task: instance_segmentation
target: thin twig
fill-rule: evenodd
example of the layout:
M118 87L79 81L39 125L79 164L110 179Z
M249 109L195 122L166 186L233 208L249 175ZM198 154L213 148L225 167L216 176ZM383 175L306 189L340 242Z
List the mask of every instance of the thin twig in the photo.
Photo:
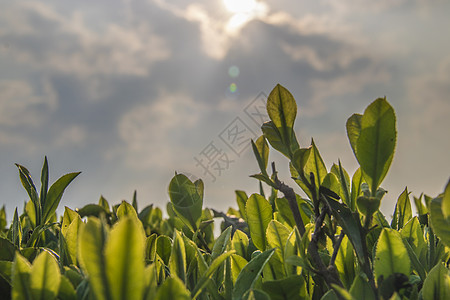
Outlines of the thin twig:
M301 216L296 197L296 195L293 189L279 180L277 174L275 167L275 163L273 161L272 166L272 171L274 176L274 180L276 187L276 189L282 192L288 201L291 210L293 214L294 219L298 229L301 236L303 236L305 232L305 227L302 219Z
M334 244L333 248L333 252L332 256L330 260L329 266L333 266L335 265L335 261L340 247L342 241L345 235L344 231L342 230L338 238Z

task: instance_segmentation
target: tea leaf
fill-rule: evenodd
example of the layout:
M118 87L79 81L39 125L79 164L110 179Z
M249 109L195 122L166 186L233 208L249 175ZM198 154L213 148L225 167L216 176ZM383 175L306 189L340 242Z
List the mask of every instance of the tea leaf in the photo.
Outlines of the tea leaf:
M183 174L178 174L174 176L169 185L169 195L174 209L177 214L190 229L195 232L199 226L202 213L203 195L203 185L202 181L198 181L196 185Z
M442 209L442 204L443 198L441 196L432 200L429 207L431 227L432 227L435 233L442 241L447 247L450 247L450 220L444 217Z
M254 143L253 139L251 142L253 151L258 163L261 173L267 175L267 170L266 172L268 162L269 148L269 147L265 138L263 134Z
M391 223L391 227L400 230L412 217L412 212L411 205L407 188L405 188L405 189L398 198L396 206L394 213L393 219Z
M246 205L246 210L247 220L249 227L252 240L255 246L261 251L265 250L267 242L266 237L266 229L269 223L272 219L272 207L269 203L265 198L258 194L252 194L249 198Z
M396 117L393 109L385 99L379 98L367 107L361 119L361 130L356 142L356 156L361 168L364 177L370 187L373 197L387 173L393 158L396 141Z
M376 299L372 289L369 284L361 275L357 275L354 279L349 291L355 300L356 299L374 300Z
M450 281L449 270L441 263L439 263L430 271L424 282L422 290L423 299L448 299L450 296Z
M181 280L177 277L171 277L164 281L164 282L158 289L154 300L164 300L171 299L190 300L191 298L189 292L186 288Z
M35 260L31 269L30 278L30 286L32 295L34 300L45 300L56 299L58 292L61 279L60 273L57 261L49 252L43 251Z
M186 282L186 254L185 245L180 233L176 229L174 232L172 247L169 262L169 266L172 276L176 276L184 282Z
M291 276L278 280L272 281L267 281L263 282L262 287L263 291L267 293L270 297L270 299L282 299L297 300L301 300L305 299L307 295L305 281L301 275L297 275Z
M347 134L350 144L355 155L356 157L357 153L357 142L361 132L361 123L362 115L360 114L354 114L347 120L346 124Z
M102 300L102 299L111 300L112 296L110 293L109 283L107 278L106 261L104 253L104 249L109 233L99 219L90 217L85 225L80 228L78 249L79 257L79 262L85 273L88 273L89 283L93 293L97 299Z
M11 295L13 300L20 299L32 300L33 298L31 293L30 284L31 269L31 265L26 258L25 258L17 252L13 263L12 276L12 290Z
M298 150L298 143L295 137L293 127L297 112L297 106L295 100L290 92L285 88L278 83L268 96L267 105L267 111L270 118L274 125L278 130L280 134L282 144L287 148L288 156L290 159L297 148Z
M445 188L444 193L442 199L442 210L443 216L447 219L449 218L450 214L450 180L449 180Z
M64 175L54 182L48 191L47 198L44 206L43 207L43 212L42 216L44 224L51 220L52 216L59 204L63 194L68 185L82 172L74 172L76 173L71 173Z
M232 296L233 300L241 299L244 294L249 290L252 289L264 267L270 258L274 254L275 249L270 249L258 255L251 260L240 272L235 284Z
M385 280L391 275L395 273L402 273L409 276L410 272L410 260L406 249L399 233L393 229L383 228L377 243L374 264L374 271L377 278L383 276Z
M144 276L144 261L145 257L144 253L145 239L145 235L141 224L134 217L127 217L122 219L111 229L110 236L105 246L105 251L107 276L111 293L113 299L138 299L142 298L144 283L142 279Z

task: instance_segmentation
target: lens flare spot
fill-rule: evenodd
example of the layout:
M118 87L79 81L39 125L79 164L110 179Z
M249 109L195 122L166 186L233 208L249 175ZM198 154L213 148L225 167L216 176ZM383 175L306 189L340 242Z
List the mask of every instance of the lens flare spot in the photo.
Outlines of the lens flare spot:
M235 93L237 90L237 85L234 83L232 83L231 85L230 83L229 90L231 93Z
M236 66L231 66L228 71L228 73L231 78L235 78L239 76L240 71L238 67Z

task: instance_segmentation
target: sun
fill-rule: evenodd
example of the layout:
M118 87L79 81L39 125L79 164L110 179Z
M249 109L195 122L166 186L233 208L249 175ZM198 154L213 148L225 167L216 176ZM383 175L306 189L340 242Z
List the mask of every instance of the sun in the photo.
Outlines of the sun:
M223 2L225 6L228 11L235 14L246 13L250 13L254 12L257 8L259 3L255 0L223 0Z

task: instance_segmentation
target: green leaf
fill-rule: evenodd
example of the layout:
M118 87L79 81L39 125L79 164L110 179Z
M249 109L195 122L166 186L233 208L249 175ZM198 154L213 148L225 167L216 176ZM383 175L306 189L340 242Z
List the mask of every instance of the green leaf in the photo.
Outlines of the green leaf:
M61 276L61 280L58 292L58 299L71 300L75 300L77 299L77 295L75 290L72 284L67 277L63 276Z
M118 208L117 211L117 217L120 219L129 216L137 218L137 213L135 209L132 205L125 201L122 201L122 202Z
M213 247L211 255L211 260L213 260L223 253L224 253L227 248L230 241L230 239L232 231L232 226L228 226L221 234L216 240Z
M75 218L64 233L64 236L67 247L68 253L70 257L71 264L76 265L77 265L78 249L78 237L81 225L82 226L84 226L84 224L79 216Z
M376 299L373 291L369 284L361 275L357 275L354 279L349 291L353 298L356 299L374 300Z
M351 204L352 202L351 210L354 211L356 210L356 199L360 196L362 192L361 187L362 183L364 182L361 170L359 167L355 172L352 178L351 197Z
M190 300L191 298L189 292L186 288L183 283L179 278L175 277L171 277L164 281L164 282L158 289L156 295L154 299L157 300L177 299L184 300Z
M43 222L44 224L51 220L52 215L56 210L59 204L64 192L67 187L81 172L70 173L62 176L55 182L54 182L48 191L47 198L45 204L43 208Z
M238 205L239 211L243 219L246 221L247 219L245 208L248 197L246 193L243 191L237 190L235 191L236 197L236 201Z
M17 252L14 260L12 272L12 290L11 295L13 300L18 300L20 299L33 300L30 286L31 266L27 259L22 256Z
M294 131L292 129L291 132L292 140L293 144L286 145L281 133L279 129L275 125L272 121L265 122L260 128L263 132L264 136L272 147L280 152L288 158L291 159L294 152L299 148L298 143L296 139Z
M30 286L32 295L34 300L45 300L56 299L58 292L61 279L59 268L56 260L48 251L42 251L35 260L31 269L30 280Z
M267 243L266 238L266 230L269 223L272 219L272 207L268 201L265 198L258 194L252 194L247 201L246 208L247 221L249 226L250 232L251 237L254 244L259 250L264 251Z
M252 290L248 290L243 296L242 299L245 300L269 300L271 299L269 295L265 292L257 289L250 289Z
M439 263L430 271L428 275L423 284L422 293L423 299L450 299L450 281L449 270L441 263Z
M21 245L22 235L22 228L21 223L18 216L17 209L16 207L14 214L13 221L13 222L11 225L11 235L12 241L14 245L17 249L19 249ZM2 254L2 258L3 260L3 256ZM15 251L11 252L14 253L14 252Z
M79 214L66 206L65 209L63 217L63 219L61 227L61 232L64 236L69 226L75 219L80 218Z
M88 274L90 288L97 299L101 300L105 299L109 300L113 298L110 292L109 283L107 278L106 261L104 253L104 249L109 233L103 223L99 219L91 217L86 224L80 228L79 237L79 247L78 251L80 264L84 272Z
M405 188L405 189L398 198L394 213L393 219L391 223L391 227L400 230L412 217L412 212L411 205L407 188Z
M120 219L111 230L110 235L105 247L106 264L107 276L113 299L141 299L144 291L144 281L143 283L145 265L144 264L145 255L144 251L145 243L145 234L141 224L134 216Z
M93 216L99 218L101 214L107 215L108 213L105 209L105 208L99 205L93 204L87 204L82 208L77 211L81 218Z
M171 253L169 261L169 265L170 271L172 276L176 276L184 282L186 282L186 251L184 242L182 237L180 233L176 229L174 232Z
M236 282L237 278L239 275L242 269L246 266L248 262L246 259L239 255L235 254L234 254L230 256L231 264L232 278L233 282Z
M307 295L306 290L306 285L304 280L301 275L296 275L273 281L267 281L263 282L262 287L263 291L269 295L271 300L300 300L305 299Z
M12 272L13 262L11 261L5 261L1 260L0 263L0 278L3 278L10 286L12 283Z
M277 253L281 260L283 266L284 264L284 256L285 246L287 241L290 234L289 230L285 226L279 222L275 220L271 220L268 225L266 231L267 243L270 248L275 248Z
M16 164L19 170L19 176L22 184L29 196L31 201L34 205L34 211L35 219L34 226L40 225L42 215L41 204L39 201L39 198L37 193L36 188L29 172L25 167L18 164Z
M241 299L245 293L249 290L253 288L263 269L265 265L269 260L274 253L275 249L270 249L258 255L251 260L240 272L235 284L232 296L232 299L235 300Z
M345 203L353 212L355 209L354 203L351 202L350 187L350 180L349 176L347 172L342 166L340 161L339 159L338 166L334 165L333 166L331 170L331 172L335 174L337 177L339 181L340 185L340 196L344 204Z
M268 144L264 136L265 135L261 135L255 142L251 139L252 147L253 151L258 163L260 169L262 174L266 174L267 176L267 170L266 172L268 162L269 148Z
M333 211L333 215L337 218L339 224L342 228L350 240L352 244L359 261L362 265L364 262L364 258L365 248L363 244L362 235L362 228L359 217L359 213L352 213L347 206L336 201L328 198L328 202Z
M442 199L442 210L443 216L447 219L449 218L450 214L450 180L449 180L445 188L444 193Z
M178 174L174 176L169 185L169 195L175 211L185 224L194 232L196 231L200 224L202 212L203 196L203 184L201 180L195 184L182 174Z
M377 242L374 265L374 271L378 279L382 275L386 280L391 275L395 273L401 273L409 276L411 267L410 264L410 260L406 249L401 238L400 233L392 229L384 228L383 229Z
M304 168L305 175L308 180L309 178L309 174L312 172L314 175L315 180L315 184L317 191L322 183L323 180L327 174L327 170L323 160L315 144L313 139L312 138L311 144L311 148L308 160Z
M46 201L48 189L48 183L49 177L48 164L47 157L45 157L43 166L41 172L41 183L40 200L41 206L44 207Z
M356 142L356 156L361 168L364 177L369 186L374 197L377 190L387 173L393 158L396 141L396 119L394 110L389 103L385 99L379 98L370 104L366 109L361 119L361 130Z
M361 132L361 123L362 115L360 114L354 114L347 120L346 124L347 134L350 144L355 155L356 157L357 153L357 142Z
M355 256L353 252L353 248L347 236L344 236L341 242L341 244L336 257L335 265L343 284L347 289L350 288L356 273L355 270ZM363 299L362 297L357 299Z
M450 220L444 217L442 209L442 204L443 198L441 195L440 197L434 198L431 202L429 207L431 227L433 228L434 232L441 240L447 247L450 247Z
M296 140L293 128L297 112L297 105L293 96L288 90L279 84L278 83L268 96L267 105L267 111L271 120L280 133L282 142L288 148L289 157L292 157L293 152L298 148L298 144Z
M341 194L340 191L341 186L337 176L336 175L332 173L328 173L323 179L322 186L334 192L339 195Z
M211 264L206 271L202 275L199 279L196 286L195 287L191 293L193 298L197 297L198 295L206 285L208 280L209 279L213 276L214 272L221 266L226 259L235 253L235 251L233 250L220 254L217 258L213 260Z
M171 239L167 236L163 235L158 236L158 237L156 241L156 252L161 258L165 264L165 265L169 265L170 256L171 256L172 243Z
M249 246L249 240L246 234L240 230L236 230L233 236L231 243L231 249L235 250L237 255L239 255L243 257L243 258L247 258L247 250Z

